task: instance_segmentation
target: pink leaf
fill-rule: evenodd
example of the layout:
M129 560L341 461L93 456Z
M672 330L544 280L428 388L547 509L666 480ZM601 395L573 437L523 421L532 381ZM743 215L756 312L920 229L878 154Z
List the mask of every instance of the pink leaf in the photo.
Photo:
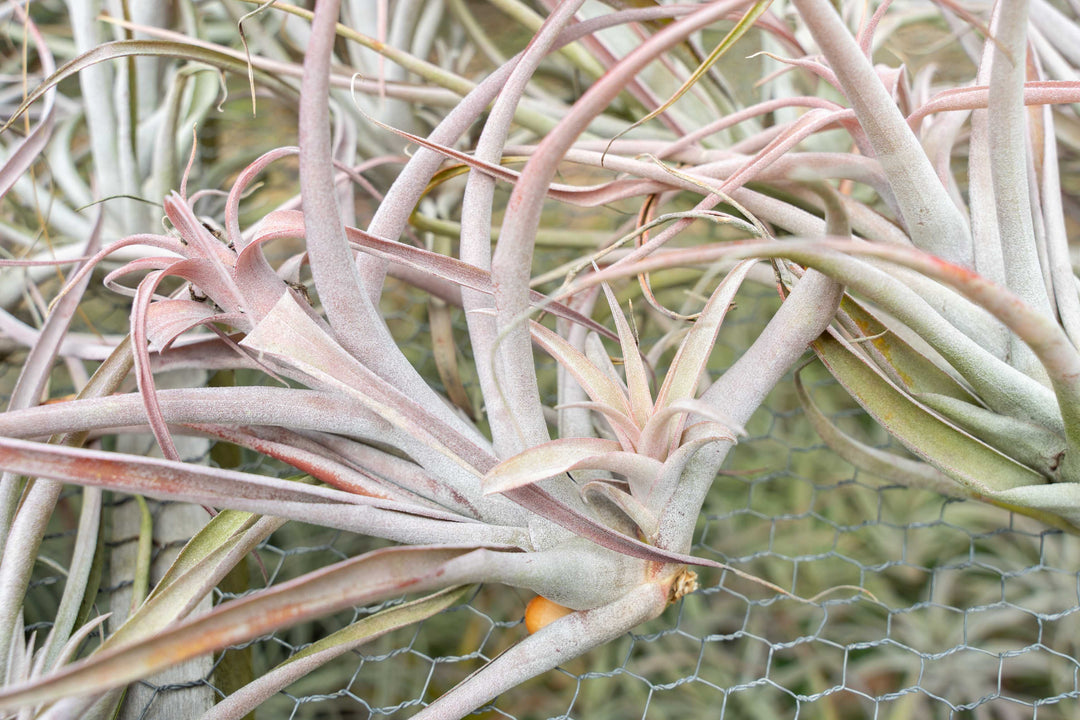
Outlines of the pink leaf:
M498 464L487 473L482 481L485 494L500 493L552 477L585 464L595 468L599 459L608 454L621 451L619 443L609 440L594 438L564 438L532 447Z
M182 299L173 299L161 302L153 303L146 309L146 334L152 348L158 351L165 349L182 333L221 315L220 311L205 303Z
M640 354L639 346L626 319L623 314L614 295L606 283L603 287L619 336L632 415L637 427L643 427L653 410L653 401L649 385L649 376Z
M741 284L756 261L741 261L732 269L716 289L680 347L672 362L656 400L656 408L662 409L680 401L690 399L694 396L698 383L710 356L725 315ZM681 423L668 423L668 433L674 433Z

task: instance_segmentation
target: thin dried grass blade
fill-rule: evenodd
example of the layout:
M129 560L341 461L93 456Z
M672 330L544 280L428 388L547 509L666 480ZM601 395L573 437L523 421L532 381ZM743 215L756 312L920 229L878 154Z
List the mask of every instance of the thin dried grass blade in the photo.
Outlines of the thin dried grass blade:
M242 74L248 72L244 62L226 53L217 51L192 43L172 41L137 40L122 40L103 44L65 63L48 77L26 97L9 119L0 126L0 133L4 132L36 102L62 81L77 74L86 68L103 61L115 58L137 56L162 56L204 62L212 66ZM261 85L270 87L285 96L291 96L295 93L276 76L264 71L257 71Z
M771 5L772 0L760 0L752 5L720 42L671 97L660 106L632 124L613 138L612 142L620 137L666 112L698 82L721 57L740 39L746 34L758 19Z

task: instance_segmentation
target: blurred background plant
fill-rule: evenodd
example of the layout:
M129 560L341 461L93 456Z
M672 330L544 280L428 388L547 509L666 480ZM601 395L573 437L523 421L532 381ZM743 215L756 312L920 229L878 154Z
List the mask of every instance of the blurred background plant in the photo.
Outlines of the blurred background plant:
M788 292L805 266L815 267L849 284L835 327L814 346L841 386L816 362L772 390L708 494L691 551L751 573L811 602L800 602L722 571L703 571L702 589L625 637L505 694L492 716L647 717L682 713L731 717L1074 717L1077 709L1077 511L1070 457L1070 356L1080 328L1069 238L1075 234L1079 27L1073 5L1047 2L839 4L852 44L837 43L825 2L729 3L717 20L619 82L611 81L639 45L697 7L623 10L640 22L591 33L544 58L510 108L460 100L528 44L557 3L402 1L394 3L345 2L333 49L328 96L343 223L455 257L490 234L478 212L491 208L493 238L519 230L507 205L513 185L491 179L539 152L537 142L578 114L606 69L616 94L578 124L584 134L565 151L530 254L532 286L548 293L584 287L592 263L638 280L614 287L658 380L734 254L791 259L752 270L749 280ZM9 411L69 398L129 330L128 307L93 281L48 307L70 276L65 265L116 239L160 229L161 199L187 179L187 197L199 197L199 219L217 238L298 204L295 160L267 164L256 185L242 171L267 152L296 144L301 64L310 41L310 13L296 6L223 3L37 4L4 7L7 50L1 232L6 256L31 263L5 268L0 300ZM100 645L95 617L110 611L107 634L159 583L183 542L207 526L202 508L54 485L41 498L29 534L42 540L27 593L2 609L22 625L5 657L9 683L44 672ZM487 586L401 613L421 625L396 630L313 672L261 706L266 717L408 716L521 638L522 593ZM487 433L492 394L483 390L484 357L447 283L394 264L378 301L390 332L417 372ZM131 717L193 717L314 641L388 608L380 603L295 627L247 646L190 662L91 709L104 717L118 701ZM336 530L294 523L244 535L232 570L189 613L388 544ZM208 350L209 333L154 358L157 388L270 384L269 375ZM776 293L742 289L708 364L714 378L741 358L777 311ZM296 470L260 452L212 438L177 437L178 456L192 462L285 478ZM537 353L537 374L546 412L563 438L596 425L564 370ZM847 236L845 224L884 255L967 291L1039 348L1034 354L1002 324L923 275L858 260L863 247L771 242L773 236ZM32 484L8 473L0 500L1 537L23 549L37 544L9 536L15 514L33 506ZM267 244L267 256L318 306L321 297L293 239ZM89 436L105 450L147 453L155 446L145 426ZM873 57L884 98L861 98L852 90L869 82L850 47ZM717 47L727 49L678 102L645 123ZM908 250L910 242L998 283L990 288ZM146 246L130 245L97 264L105 274L146 256ZM404 197L402 173L434 175L419 202ZM915 145L884 150L877 140L898 133L896 119L912 128ZM609 309L577 295L576 307L611 325ZM232 219L225 193L240 177L246 195ZM611 7L586 2L574 23L611 15ZM1017 316L998 287L1010 287L1029 308ZM424 151L374 121L430 141ZM666 247L634 265L632 246ZM705 398L728 388L700 381ZM495 139L480 137L482 115ZM365 280L383 272L369 260ZM875 101L900 109L892 118Z

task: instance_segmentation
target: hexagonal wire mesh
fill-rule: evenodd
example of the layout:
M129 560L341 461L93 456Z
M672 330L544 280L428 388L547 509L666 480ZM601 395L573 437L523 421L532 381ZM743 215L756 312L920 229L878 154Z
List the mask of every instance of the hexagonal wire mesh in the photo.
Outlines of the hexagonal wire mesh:
M750 425L708 498L693 550L775 583L802 600L785 596L727 573L703 572L702 588L635 632L503 695L482 716L516 718L665 718L669 717L772 718L1070 718L1079 716L1080 541L998 508L887 484L846 464L822 444L803 417L789 382L776 388ZM522 616L527 596L504 587L484 587L468 600L421 624L392 633L331 663L269 700L257 713L262 718L350 718L407 717L523 636ZM172 718L166 696L201 692L204 705L273 666L312 641L387 605L359 608L279 633L205 661L184 680L149 680L129 695L125 717ZM289 523L260 548L257 559L217 590L217 600L287 579L379 545L372 540L322 528ZM54 565L42 567L32 589L27 631L43 630L54 608L78 502L74 491L66 495L42 552ZM720 365L729 364L775 307L776 297L761 288L748 288L721 334ZM808 371L813 393L844 430L880 445L888 443L884 433L842 394L822 369ZM418 313L397 310L389 317L398 334L418 341L427 332ZM105 582L97 601L105 607L126 589L127 581ZM155 545L162 562L180 546L176 539ZM110 543L112 555L135 542L130 534ZM248 470L284 472L249 458ZM115 514L132 500L116 497L111 510ZM155 503L152 511L158 516L169 504Z

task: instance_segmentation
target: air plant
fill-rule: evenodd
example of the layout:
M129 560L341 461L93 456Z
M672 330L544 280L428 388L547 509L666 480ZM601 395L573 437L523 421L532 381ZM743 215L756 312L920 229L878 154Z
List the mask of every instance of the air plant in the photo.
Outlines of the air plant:
M335 610L415 593L431 593L331 635L218 704L205 717L240 717L278 689L367 640L445 609L477 582L534 590L550 614L530 608L530 635L421 711L417 717L462 717L513 686L655 618L696 584L691 566L727 566L688 555L700 507L743 424L810 345L861 403L932 469L890 458L840 435L808 404L812 418L844 457L895 467L890 476L983 497L1072 529L1080 520L1071 488L1075 472L1077 354L1069 335L1076 297L1059 288L1045 308L1032 278L1070 284L1051 112L1040 108L1041 146L1015 142L1025 106L1076 101L1075 82L1024 81L1025 20L1003 1L989 23L984 84L923 98L900 72L875 70L867 55L887 2L853 35L827 0L794 0L789 9L825 55L813 59L767 1L724 0L699 6L634 6L583 19L581 0L552 3L526 48L475 83L339 24L339 3L322 0L311 17L299 90L299 146L271 149L241 170L221 204L220 231L197 210L220 196L206 189L191 192L198 150L164 202L165 233L107 225L124 238L80 251L82 265L56 297L0 430L2 560L0 564L0 707L53 718L110 712L117 688L163 668ZM42 650L22 640L21 605L44 526L64 482L220 508L136 611L89 656L68 663L97 622L58 621ZM483 423L469 419L407 360L385 324L378 302L390 273L464 310L483 405ZM666 105L644 71L658 58L676 75L702 58L700 31L730 20L720 50L758 26L766 44L841 93L851 107L814 95L780 96L736 109L710 58L688 76L689 111ZM287 519L311 522L398 542L195 614L191 610L238 562ZM92 270L120 251L142 250L107 273L105 284L131 295L130 329L73 400L38 406L53 356L87 351L63 336ZM579 259L563 286L544 295L531 287L537 241L547 199L593 207L638 201L642 213L606 247ZM686 332L644 347L607 282L633 275L655 305L646 274L660 268L710 263L726 272ZM13 115L13 121L66 78L111 57L175 56L198 46L199 58L289 95L292 64L186 40L152 25L115 21L143 37L88 51L50 75ZM770 258L785 301L738 362L714 380L705 367L736 291ZM305 475L286 480L181 461L172 438L183 434L234 444L291 464ZM388 150L356 171L351 132L331 133L332 108L337 127L392 128L418 147L383 193L358 173L392 162ZM240 204L261 172L290 155L299 155L300 198L242 229ZM337 38L371 47L438 88L345 77L331 68ZM961 124L929 113L973 110L969 204L1005 203L997 223L974 224L947 167ZM406 242L414 228L448 227L423 214L463 171L457 258ZM280 384L158 389L156 372L178 366L251 369ZM557 102L534 79L555 52L597 79L572 103ZM90 433L150 430L164 457L152 458L83 447ZM426 137L410 133L402 113L406 98L453 106ZM859 151L797 152L798 144L835 125L844 128ZM556 407L544 406L533 345L560 365ZM598 186L554 182L571 165L620 174ZM632 24L644 39L621 58L602 31ZM365 230L354 227L354 181L378 202ZM685 244L689 229L712 223L740 241ZM493 252L491 243L497 183L513 184ZM274 266L264 249L299 237L304 252ZM995 279L987 248L1007 241L1008 273ZM618 115L624 107L659 113L639 129ZM483 129L469 153L454 147L486 112ZM614 332L591 317L600 292L606 299ZM834 185L856 182L876 192L865 203ZM15 153L5 173L14 179L31 162ZM673 345L675 358L654 378L654 361ZM1036 224L1046 253L1014 249L1035 237ZM936 158L926 154L914 127L938 143ZM1042 209L1034 225L1024 226L1021 207ZM260 14L306 12L275 3ZM737 127L739 140L725 148L725 131ZM504 165L514 157L528 158L520 172ZM118 393L130 373L138 387ZM780 111L811 108L789 120Z
M841 457L889 479L958 496L983 499L1074 532L1077 524L1076 413L1077 409L1076 282L1070 263L1059 179L1053 103L1074 102L1080 89L1076 82L1044 80L1043 55L1061 45L1069 31L1051 25L1063 18L1047 5L1033 2L1031 30L1027 21L1027 3L996 3L988 21L974 86L944 90L921 102L913 98L906 118L896 103L913 90L872 80L877 73L866 56L873 30L889 3L882 5L856 38L817 2L796 3L808 25L828 64L816 70L849 99L860 130L852 133L861 151L879 159L893 207L907 234L876 243L802 240L769 245L685 250L597 274L590 282L600 282L627 273L639 273L696 259L755 256L783 257L843 282L847 292L833 326L812 344L817 355L863 407L925 464L869 447L838 430L815 406L807 391L799 388L809 419ZM971 121L966 199L947 165L968 116ZM943 111L954 113L932 124L926 118ZM922 148L937 142L934 155Z

